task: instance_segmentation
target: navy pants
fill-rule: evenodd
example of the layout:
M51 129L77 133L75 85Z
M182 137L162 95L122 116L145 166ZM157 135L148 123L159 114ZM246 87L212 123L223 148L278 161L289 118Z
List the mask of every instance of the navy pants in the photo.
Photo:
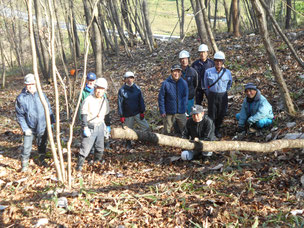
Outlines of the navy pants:
M32 145L34 137L36 137L37 144L38 148L38 153L41 154L45 155L46 151L47 141L48 134L47 133L47 129L45 129L44 134L39 135L35 135L33 134L28 136L24 135L23 146L23 150L21 156L21 160L25 162L26 162L29 160L32 149Z
M208 115L214 122L216 131L217 129L218 131L220 127L227 112L228 104L228 97L227 92L221 93L219 93L209 92L208 97Z

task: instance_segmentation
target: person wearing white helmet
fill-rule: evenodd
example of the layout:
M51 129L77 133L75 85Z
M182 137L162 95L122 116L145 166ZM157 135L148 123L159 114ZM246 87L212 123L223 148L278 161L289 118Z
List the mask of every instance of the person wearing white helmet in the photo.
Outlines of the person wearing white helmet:
M184 50L182 50L179 54L179 58L182 69L182 78L187 82L188 86L189 93L188 97L187 114L189 116L192 108L194 104L195 93L197 88L198 82L198 75L195 69L193 68L189 65L190 55L188 51Z
M192 67L197 71L198 75L198 86L196 92L196 104L202 105L201 104L204 98L205 90L204 79L205 71L210 68L213 67L214 67L214 61L208 58L208 52L209 50L207 45L205 44L201 44L198 49L199 54L200 58L194 62L193 61Z
M17 97L15 105L17 120L23 132L23 150L21 154L21 160L22 172L26 172L28 169L29 161L32 148L32 143L35 136L37 140L39 158L42 163L46 163L44 161L46 151L47 141L48 136L46 126L45 112L39 96L37 91L35 78L33 74L27 74L24 79L25 86L22 91ZM55 123L55 118L52 112L50 104L45 94L43 94L47 102L50 114L51 124Z
M86 158L89 154L92 148L95 147L94 160L96 162L101 162L103 154L104 148L104 136L106 125L109 126L110 124L109 114L110 110L109 103L106 97L104 96L108 86L108 84L105 78L98 78L95 83L94 88L94 94L89 95L84 101L81 110L81 115L83 130L83 137L79 154L78 159L76 170L81 171Z
M145 113L145 105L142 93L140 88L134 83L135 77L133 72L128 71L124 75L124 85L119 89L118 96L118 111L120 118L120 122L129 128L133 129L135 121L139 125L140 129L145 131L149 129L149 125L145 118L144 111ZM131 141L127 139L126 146L129 150L131 147Z
M185 80L182 79L181 76L182 67L178 64L174 64L171 68L171 75L165 80L163 82L160 89L158 97L159 110L164 122L164 134L171 134L173 125L176 122L178 126L175 133L181 135L187 120L186 115L187 106L188 98L188 86Z
M215 133L216 137L220 138L221 136L220 132L220 128L227 111L228 105L228 92L232 85L232 78L231 73L228 69L224 68L225 54L219 51L214 54L215 67L206 70L204 79L204 83L206 88L206 92L208 100L208 116L214 121L215 127Z

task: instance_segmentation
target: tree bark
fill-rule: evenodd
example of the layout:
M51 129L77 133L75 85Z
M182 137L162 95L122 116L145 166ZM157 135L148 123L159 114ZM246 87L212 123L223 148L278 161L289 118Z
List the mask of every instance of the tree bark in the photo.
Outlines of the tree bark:
M268 15L272 23L272 24L275 28L279 34L283 39L291 51L293 55L296 60L300 65L303 69L304 67L304 62L302 61L293 47L293 46L289 41L285 34L282 31L279 25L275 19L267 6L263 0L260 0L261 5L265 8L264 9Z
M278 64L278 61L275 54L274 50L272 46L267 28L265 15L264 12L261 7L258 3L257 0L251 0L252 4L254 8L258 19L259 25L260 33L262 37L265 48L268 55L268 58L273 72L277 82L278 82L280 90L282 91L283 96L287 110L291 116L295 116L296 112L286 84L283 78L283 76Z
M233 4L233 14L232 12L233 18L233 33L235 37L239 37L241 36L240 32L240 28L239 23L240 25L239 15L239 11L238 0L232 0Z
M215 0L215 4L214 15L214 20L213 27L214 31L216 28L217 14L217 12L218 8L217 10L218 6L218 0Z
M304 148L304 139L288 140L277 140L266 143L249 142L241 141L190 141L186 139L154 133L152 132L140 131L129 129L115 128L111 130L111 137L115 139L119 139L138 140L151 143L165 146L169 146L183 149L188 150L200 150L205 152L224 151L236 151L234 150L243 151L259 152L263 153L272 152L283 149L288 148Z
M0 44L0 51L1 55L2 69L2 88L5 88L6 82L6 73L5 60L3 47L3 43L1 39Z
M286 10L285 25L285 29L290 29L291 27L290 20L291 22L291 6L292 8L291 0L286 0L286 5L287 3Z
M201 43L209 44L209 43L205 26L202 13L200 7L199 0L190 0L191 2L192 7L195 18L197 28L199 37L200 37Z
M154 47L154 43L153 38L152 31L149 19L148 9L147 2L146 0L143 0L142 5L142 13L144 18L145 30L147 34L147 38L149 39L147 39L149 42L149 48L151 52L153 51Z

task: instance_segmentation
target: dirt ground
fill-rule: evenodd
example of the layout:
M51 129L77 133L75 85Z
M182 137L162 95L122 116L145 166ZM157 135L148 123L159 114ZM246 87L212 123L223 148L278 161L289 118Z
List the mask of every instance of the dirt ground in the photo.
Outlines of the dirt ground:
M234 151L217 152L211 158L187 162L181 160L171 161L172 157L180 155L181 149L166 147L134 141L132 150L125 149L123 140L110 140L111 149L104 152L105 163L96 165L85 164L82 175L78 175L74 170L80 143L80 126L75 126L72 149L73 155L73 188L68 189L58 183L50 149L46 167L42 166L38 160L37 147L33 147L29 173L20 173L20 156L22 148L22 132L16 121L14 103L23 86L23 76L18 75L8 78L7 88L0 90L0 227L32 227L45 223L44 227L219 227L304 227L304 183L300 184L304 174L304 149L286 149L269 153ZM236 134L237 123L234 117L241 107L244 83L254 82L272 105L276 119L273 128L257 134L247 135L243 140L262 143L271 140L280 139L289 133L304 133L303 117L292 117L284 110L280 90L271 70L260 36L250 34L238 39L223 35L216 36L219 49L225 52L227 59L225 66L231 70L234 82L230 93L228 113L223 125L223 140L232 140ZM153 131L160 133L162 124L158 111L157 97L161 83L169 74L170 66L178 61L177 55L183 48L191 52L192 62L198 57L197 48L200 44L196 37L188 37L184 43L159 43L154 53L149 53L144 46L139 45L131 49L133 59L128 58L122 49L120 56L110 56L105 59L104 74L109 83L108 95L112 111L112 128L120 127L117 111L117 91L123 83L122 78L125 71L134 71L137 77L135 82L140 86L143 92L147 109L146 117ZM304 71L294 59L287 47L278 37L272 39L286 83L297 111L303 114L304 106ZM300 57L304 60L304 37L302 36L292 41ZM54 108L54 93L51 85L44 83L43 88ZM67 122L62 122L62 139L64 147L68 138ZM62 120L66 116L64 106L60 112ZM59 206L66 198L67 206ZM92 71L93 58L89 62ZM289 128L286 123L295 123Z

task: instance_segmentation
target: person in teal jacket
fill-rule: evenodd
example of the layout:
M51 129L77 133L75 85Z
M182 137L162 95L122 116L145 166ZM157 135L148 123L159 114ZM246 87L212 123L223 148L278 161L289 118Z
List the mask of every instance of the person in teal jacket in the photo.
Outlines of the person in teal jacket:
M238 121L238 132L246 131L246 127L252 127L261 129L267 127L271 125L274 117L271 104L267 100L261 93L253 83L248 83L245 87L245 91L246 97L243 101L241 111L235 116Z

